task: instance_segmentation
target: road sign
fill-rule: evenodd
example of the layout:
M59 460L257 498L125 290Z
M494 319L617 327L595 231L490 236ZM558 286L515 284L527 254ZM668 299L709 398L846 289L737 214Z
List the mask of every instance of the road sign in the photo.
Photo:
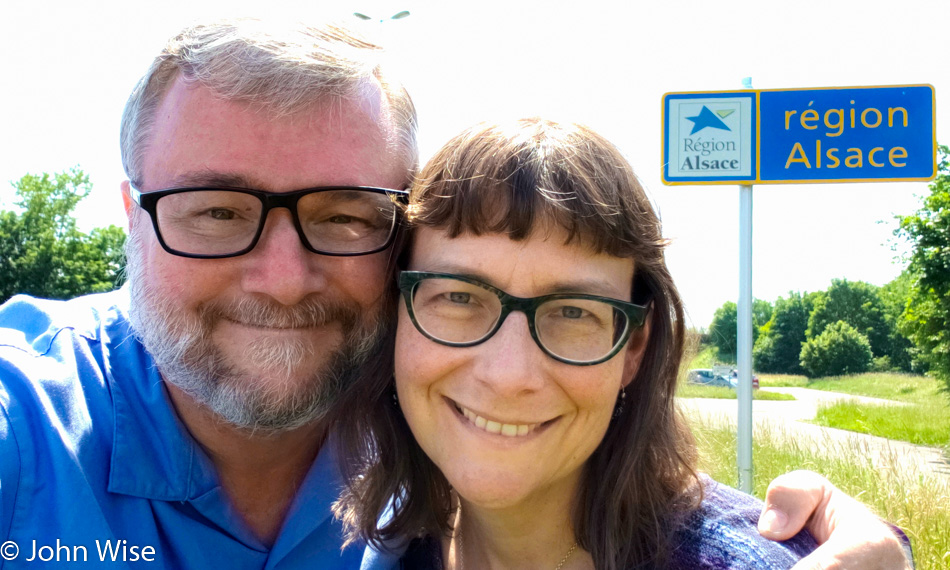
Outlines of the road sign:
M935 99L933 87L929 85L778 90L749 90L713 93L702 92L664 94L663 183L668 184L738 184L931 180L936 176Z

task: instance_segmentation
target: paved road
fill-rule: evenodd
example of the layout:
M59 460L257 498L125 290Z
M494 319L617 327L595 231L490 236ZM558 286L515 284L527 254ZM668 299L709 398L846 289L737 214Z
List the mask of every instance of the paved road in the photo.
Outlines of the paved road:
M870 461L876 468L890 468L899 463L903 471L913 470L921 474L933 473L950 477L950 463L941 450L833 428L822 427L805 422L814 419L820 403L849 399L885 405L907 405L893 401L801 388L763 388L763 390L787 393L796 396L796 401L754 400L753 405L754 430L788 433L801 443L816 449L836 449L843 454L854 454L857 461ZM713 422L727 422L733 425L737 423L737 400L689 398L679 400L680 406L688 416L699 416Z

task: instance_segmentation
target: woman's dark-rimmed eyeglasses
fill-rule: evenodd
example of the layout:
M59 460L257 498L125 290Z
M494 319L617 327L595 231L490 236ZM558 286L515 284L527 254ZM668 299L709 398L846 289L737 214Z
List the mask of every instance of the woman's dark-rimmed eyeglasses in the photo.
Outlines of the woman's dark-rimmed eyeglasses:
M561 362L574 365L592 365L604 362L616 355L626 343L632 331L642 326L648 312L648 307L606 297L576 293L558 293L529 298L516 297L474 278L455 274L417 271L403 271L399 274L398 286L405 300L410 319L419 332L434 342L448 346L467 347L483 343L495 334L512 311L522 311L526 316L531 336L544 353Z

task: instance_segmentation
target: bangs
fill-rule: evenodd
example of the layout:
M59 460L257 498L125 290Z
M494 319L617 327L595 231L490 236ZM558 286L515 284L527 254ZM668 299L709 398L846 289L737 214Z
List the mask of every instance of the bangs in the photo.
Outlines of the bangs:
M503 234L514 240L524 240L536 230L554 225L567 232L566 242L580 242L595 252L642 259L647 249L665 246L660 236L659 223L630 166L610 143L590 144L593 133L578 126L564 126L540 120L522 120L509 132L502 126L479 126L465 132L448 143L426 166L412 187L407 215L411 224L439 228L453 238L465 232L477 235L492 233Z

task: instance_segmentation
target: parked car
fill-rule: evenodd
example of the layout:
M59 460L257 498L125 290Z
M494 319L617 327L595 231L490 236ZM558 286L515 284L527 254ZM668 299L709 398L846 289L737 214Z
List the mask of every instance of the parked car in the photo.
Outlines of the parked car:
M738 385L738 373L734 369L729 376L715 374L712 369L693 369L688 372L687 381L694 384L726 387L736 389ZM753 389L759 389L759 380L757 376L753 374Z
M730 388L736 388L731 380L723 376L714 374L711 369L693 369L688 372L687 381L694 384L712 386L718 386Z
M736 387L738 384L738 373L736 370L732 370L731 374L730 374L729 378L733 383ZM754 390L759 389L759 380L757 376L753 372L752 379L752 386Z

